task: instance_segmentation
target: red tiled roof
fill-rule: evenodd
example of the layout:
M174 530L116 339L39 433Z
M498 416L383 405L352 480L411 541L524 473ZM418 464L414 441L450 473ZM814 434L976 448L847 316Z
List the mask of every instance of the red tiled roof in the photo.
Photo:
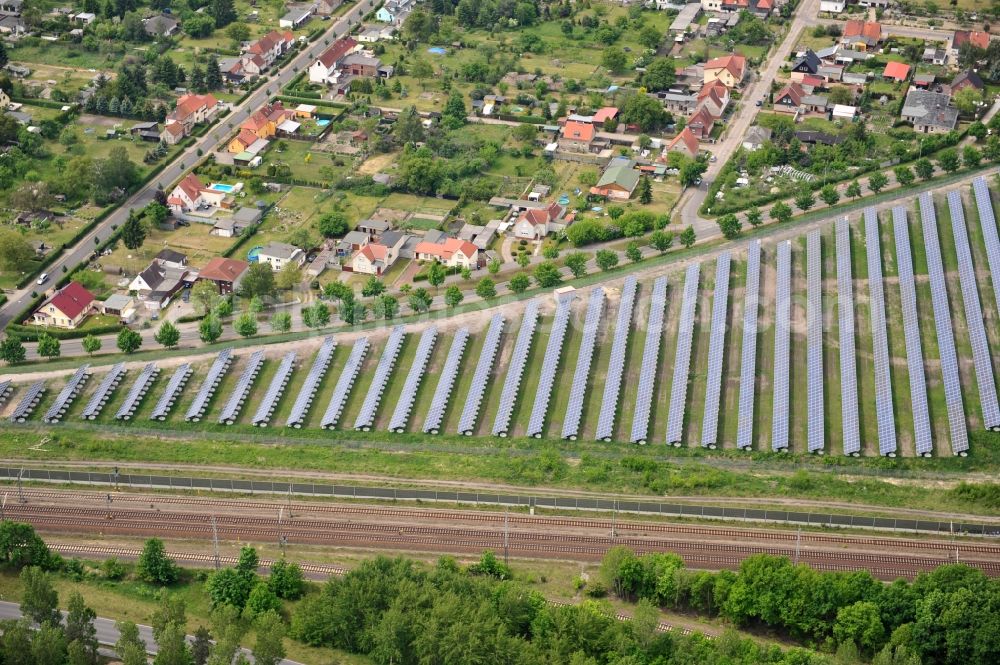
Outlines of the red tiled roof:
M805 95L801 85L794 81L778 92L774 99L776 103L786 96L791 97L794 106L798 106L801 102L801 98Z
M589 141L593 140L596 131L594 126L590 124L577 121L567 121L563 128L563 136L568 139Z
M385 260L387 256L388 248L383 245L375 243L372 243L364 246L359 252L370 260L369 261L373 262L377 260Z
M206 107L210 108L214 106L219 102L211 94L201 95L185 94L178 99L174 115L180 120L187 118L201 108Z
M178 197L170 196L167 200L168 205L172 205L181 206L184 204L183 200Z
M328 69L332 68L338 61L356 47L357 43L354 39L349 37L335 41L332 46L319 56L318 60Z
M168 122L165 126L165 130L176 136L182 136L184 132L184 128L182 124L177 122Z
M729 89L723 82L717 79L715 79L708 83L704 84L698 94L697 99L700 100L714 91L720 100L729 95Z
M774 6L773 0L758 0L756 8L759 10L772 10Z
M726 56L715 58L707 62L704 67L705 70L718 69L724 69L730 72L736 79L742 79L746 66L746 58L738 54L731 54Z
M881 39L882 28L880 23L860 20L847 20L843 33L844 37L863 37L871 39L877 42Z
M978 48L983 49L988 48L990 40L990 33L979 31L955 30L952 41L952 48L957 49L965 43L970 43Z
M95 299L93 295L77 281L72 281L60 290L50 299L49 304L55 307L69 319L75 319L82 313L88 309Z
M603 123L608 119L616 117L619 111L616 107L602 107L593 114L593 119L595 123Z
M201 190L206 189L195 174L189 174L178 183L178 187L193 201L199 197Z
M246 128L242 128L237 138L239 142L246 146L250 145L257 140L257 136L251 130Z
M686 147L689 154L693 156L699 152L699 141L687 126L669 143L668 150L673 150L675 146L682 143Z
M229 282L233 282L249 268L247 263L239 260L220 257L215 257L209 261L199 273L199 278L216 281Z
M692 115L687 124L689 126L700 125L707 130L714 126L715 118L703 105L696 113Z
M470 242L455 238L449 238L442 243L420 242L414 248L415 254L427 254L448 260L457 252L471 258L478 250L476 246Z
M822 77L811 75L804 75L801 81L802 85L807 85L815 87L819 87L823 85L825 81Z
M883 75L884 78L892 78L898 81L902 81L906 79L910 70L910 66L904 63L892 61L887 64L884 70Z

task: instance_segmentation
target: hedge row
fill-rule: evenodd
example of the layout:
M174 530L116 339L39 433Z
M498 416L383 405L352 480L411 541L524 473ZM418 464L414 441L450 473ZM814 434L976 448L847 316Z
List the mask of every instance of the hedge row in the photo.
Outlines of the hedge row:
M61 110L63 106L70 106L71 108L77 106L75 102L60 102L52 100L37 98L11 97L12 101L24 104L54 109Z
M8 335L17 338L23 342L36 342L40 334L47 333L52 337L62 340L82 338L92 334L97 336L118 333L123 327L119 324L114 324L92 327L85 330L44 329L33 326L27 326L17 323L9 323L6 329Z
M339 109L347 109L346 105L328 100L319 99L281 94L275 97L277 100L291 104L298 104L302 103Z

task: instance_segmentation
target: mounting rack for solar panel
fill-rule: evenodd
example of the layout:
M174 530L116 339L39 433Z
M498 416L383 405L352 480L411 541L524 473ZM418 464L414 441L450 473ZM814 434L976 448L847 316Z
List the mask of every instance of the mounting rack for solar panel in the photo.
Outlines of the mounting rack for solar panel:
M789 392L790 350L791 244L789 240L778 244L777 251L775 317L775 343L773 381L772 428L771 449L776 452L787 452L789 443Z
M517 397L524 369L537 325L538 315L538 302L536 298L527 303L523 314L521 327L519 331L501 394L500 401L492 432L496 436L505 437L509 434L510 422Z
M505 321L502 315L498 313L492 317L477 364L460 418L457 432L468 436L473 434L489 377L493 369L500 343Z
M222 379L232 363L232 348L226 348L218 354L187 412L185 418L189 422L198 422L205 415L210 401Z
M271 381L252 420L253 426L266 427L269 423L271 418L294 370L294 366L297 355L295 351L290 351L283 357L278 369Z
M334 337L326 337L319 349L308 374L297 396L285 425L298 429L304 425L317 390L329 367L336 344Z
M447 405L456 381L469 336L468 328L460 328L453 336L452 342L422 428L423 433L438 434L442 426Z
M807 233L807 417L808 421L807 438L809 452L823 455L825 440L825 421L823 387L824 383L823 360L823 334L821 238L819 229Z
M405 327L400 325L393 328L376 368L374 377L354 424L354 430L370 431L374 426L375 416L383 394L391 375L405 338Z
M47 411L42 420L48 424L53 424L59 422L80 393L90 375L89 370L89 365L84 365L79 367L62 389L54 402Z
M736 443L738 449L747 450L752 449L753 420L756 374L756 340L758 331L759 288L761 244L758 239L750 243L748 247L746 286L744 304L743 336L741 357L740 386Z
M647 441L651 407L655 386L659 352L662 342L664 328L663 323L666 305L667 279L664 275L654 281L647 323L647 330L639 376L638 389L631 430L630 442L642 445Z
M847 455L858 457L861 449L855 337L855 319L849 219L845 217L838 220L836 224L836 255L838 294L839 356L842 398L841 403L843 452Z
M570 314L570 306L573 299L572 295L563 295L558 297L558 303L544 357L538 385L526 432L529 437L540 438L544 432L545 418L547 412L556 374L558 370Z
M1000 309L1000 240L990 194L986 179L978 176L973 182L973 188L979 214L980 223L986 248L987 259L990 270L994 295L998 309Z
M880 226L877 214L874 208L870 207L864 210L867 261L868 265L869 307L872 330L874 366L875 372L875 405L880 455L888 457L895 457L897 453L897 444L889 359L888 343L881 261Z
M614 338L612 345L596 432L595 439L610 442L613 437L628 343L632 322L637 282L635 275L629 275L624 283L620 300Z
M218 420L219 424L232 425L238 420L244 404L261 370L264 360L264 352L260 350L254 352L250 357L229 399L222 410Z
M591 366L604 304L605 294L603 288L595 287L591 292L585 316L583 336L572 381L566 413L563 421L562 438L575 441L578 436Z
M423 331L419 340L414 359L406 378L399 398L390 420L389 430L398 433L405 432L411 411L436 342L438 332L436 326L430 326Z
M701 446L714 450L717 446L718 424L722 384L722 375L725 350L725 342L731 256L729 252L723 252L717 259L708 360Z
M166 388L164 392L160 397L149 419L154 420L164 421L168 416L171 410L179 397L181 392L186 385L193 372L191 365L186 363L178 367L169 380Z
M153 382L158 375L160 370L155 363L148 363L143 369L133 383L122 404L116 412L115 418L119 420L130 420L134 415L142 400L147 394Z
M13 410L10 419L11 422L20 423L24 423L32 414L46 391L45 381L38 381L30 386Z
M359 338L353 346L351 352L339 377L321 422L321 426L325 429L332 429L336 427L365 357L369 348L369 342L367 338Z
M696 308L700 273L700 264L689 265L686 271L678 332L673 375L666 430L666 444L680 447L683 437L683 426L693 338L694 318Z
M125 363L118 363L112 367L104 377L96 390L88 402L81 415L82 419L93 420L97 418L109 400L113 391L116 389L126 374Z
M0 407L4 404L13 392L13 381L9 380L0 381Z

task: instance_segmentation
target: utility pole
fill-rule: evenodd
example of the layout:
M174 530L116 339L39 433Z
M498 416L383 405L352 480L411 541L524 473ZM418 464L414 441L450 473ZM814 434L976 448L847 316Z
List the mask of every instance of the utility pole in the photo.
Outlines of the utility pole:
M2 499L2 503L0 503L0 521L5 521L5 508L7 500L7 493L5 492Z
M112 473L113 478L114 486L115 491L118 491L119 487L119 467L115 466L113 469L113 475Z
M215 569L218 570L221 568L220 560L218 539L216 519L214 515L212 515L213 546L214 550Z
M505 565L509 565L509 511L505 511L504 530L504 559Z
M24 469L23 470L23 466L19 471L17 479L17 483L19 498L20 503L27 503L23 490L22 477Z
M801 527L798 528L797 535L795 553L795 564L799 563L800 554L801 536Z
M613 511L611 533L611 538L613 539L617 537L616 524L617 508L618 500L614 498L613 505Z

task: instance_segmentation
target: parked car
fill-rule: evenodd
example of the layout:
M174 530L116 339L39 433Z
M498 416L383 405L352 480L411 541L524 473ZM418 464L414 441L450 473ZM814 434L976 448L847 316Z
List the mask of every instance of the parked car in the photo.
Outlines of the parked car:
M48 273L42 273L38 278L36 282L37 285L41 285L45 283L48 279L49 277Z

